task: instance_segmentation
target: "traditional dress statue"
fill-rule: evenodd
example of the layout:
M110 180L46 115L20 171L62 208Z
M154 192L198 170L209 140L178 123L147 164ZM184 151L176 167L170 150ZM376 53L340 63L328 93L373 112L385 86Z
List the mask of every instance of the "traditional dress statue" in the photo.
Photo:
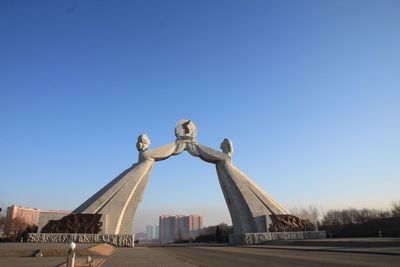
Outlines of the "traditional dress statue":
M187 145L187 149L191 155L198 157L205 161L216 165L217 173L222 190L229 210L232 218L234 234L264 232L268 232L268 227L271 222L270 215L283 214L289 214L286 210L270 197L267 193L236 167L232 163L233 144L229 139L224 139L220 146L222 152L213 149L196 143L191 143Z
M177 155L183 151L184 145L178 142L169 144L153 149L146 149L150 146L150 141L146 134L142 134L138 138L136 145L139 152L139 161L126 170L77 208L71 213L87 213L102 214L102 219L103 225L102 232L106 234L127 234L132 233L132 228L134 216L138 205L142 201L145 189L151 174L155 161L165 160L172 155Z

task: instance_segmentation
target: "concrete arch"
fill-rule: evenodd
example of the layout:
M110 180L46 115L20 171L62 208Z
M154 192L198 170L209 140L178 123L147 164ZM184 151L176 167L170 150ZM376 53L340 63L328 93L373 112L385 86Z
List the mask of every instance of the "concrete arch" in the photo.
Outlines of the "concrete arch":
M268 232L268 228L271 219L270 215L287 214L289 213L268 195L264 190L232 164L231 155L233 151L233 143L226 139L221 145L222 152L213 149L199 144L193 138L184 138L178 133L176 142L153 149L147 149L151 141L144 135L139 136L137 146L139 153L139 161L123 172L72 212L75 213L83 213L102 214L102 234L131 234L134 216L137 208L142 199L155 162L164 160L185 150L193 156L198 157L204 161L215 165L218 177L233 223L233 230L235 235L246 233ZM182 134L187 136L191 132L186 131Z

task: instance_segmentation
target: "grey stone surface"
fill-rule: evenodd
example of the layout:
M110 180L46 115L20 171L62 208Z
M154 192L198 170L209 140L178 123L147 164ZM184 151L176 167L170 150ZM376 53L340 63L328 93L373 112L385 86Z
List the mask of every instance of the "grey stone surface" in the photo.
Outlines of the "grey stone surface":
M267 241L278 240L292 240L315 239L326 239L326 231L303 231L301 232L283 232L255 233L233 234L229 235L229 240L231 244L253 245L262 244Z
M118 247L134 247L134 235L130 234L85 234L53 233L29 233L27 243L66 243L72 241L78 243L106 243Z
M39 213L38 228L38 232L40 233L42 229L49 221L50 220L58 220L69 214L70 213L64 212L48 212L44 211Z
M163 160L173 155L181 153L184 148L179 142L166 145L153 149L147 150L150 141L146 135L140 135L138 139L137 147L139 151L139 161L131 167L122 173L81 205L72 212L75 213L100 213L105 218L103 222L102 233L107 234L131 234L134 215L139 204L142 200L146 186L150 176L155 161Z
M192 142L187 144L187 150L194 156L198 157L207 162L215 164L219 180L233 223L233 231L235 235L247 233L264 232L268 232L269 220L269 216L273 214L290 214L261 188L235 166L232 163L233 143L229 140L225 138L221 145L222 153L211 148Z

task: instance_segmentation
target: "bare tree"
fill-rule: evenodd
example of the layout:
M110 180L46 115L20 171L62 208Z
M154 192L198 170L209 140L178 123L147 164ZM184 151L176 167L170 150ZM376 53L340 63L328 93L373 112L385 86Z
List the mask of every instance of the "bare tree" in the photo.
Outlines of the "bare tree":
M343 224L353 224L354 220L353 222L352 212L351 209L345 209L339 212L340 223Z
M393 201L392 203L391 216L396 217L400 217L400 200L396 200L398 201Z
M351 222L352 224L356 224L360 223L359 221L361 217L360 218L360 213L358 209L353 208L349 208L348 210L347 208L350 218L351 216Z
M380 219L388 218L391 217L391 212L388 210L379 210L379 211L378 215Z
M342 213L338 210L329 210L325 215L322 221L322 224L325 225L340 225L342 224L341 217L340 213Z
M6 217L2 216L0 216L0 233L5 232L5 225Z
M337 210L331 210L326 213L322 221L323 225L339 225L360 224L365 223L371 220L376 219L382 219L390 217L391 214L392 213L386 210L372 209L362 208L364 209L347 208L349 209ZM400 210L400 204L399 206L399 212Z
M322 219L323 209L321 208L319 208L313 205L310 205L306 208L301 208L295 207L291 209L290 210L291 214L292 214L304 220L308 220L316 226L316 229L318 229L320 220Z
M30 226L29 224L25 222L26 221L19 217L12 218L10 217L5 217L3 225L5 234L8 236L11 241L15 241L17 237L27 230Z

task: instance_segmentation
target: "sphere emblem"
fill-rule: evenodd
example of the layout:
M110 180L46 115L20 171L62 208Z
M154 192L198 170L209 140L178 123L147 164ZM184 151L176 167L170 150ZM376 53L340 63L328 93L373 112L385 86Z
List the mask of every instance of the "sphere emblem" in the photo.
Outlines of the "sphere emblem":
M178 140L192 140L196 137L197 133L197 128L194 122L190 120L186 119L183 119L177 122L175 129L175 136L176 136Z

